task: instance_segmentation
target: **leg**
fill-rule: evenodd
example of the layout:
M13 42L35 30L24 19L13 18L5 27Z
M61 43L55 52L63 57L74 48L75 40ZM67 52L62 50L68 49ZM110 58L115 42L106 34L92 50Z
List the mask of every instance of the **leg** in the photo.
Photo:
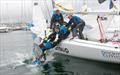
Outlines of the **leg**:
M69 36L70 32L68 31L65 35L64 39L65 39Z
M84 35L82 34L85 24L85 22L83 20L80 24L79 26L78 24L79 28L78 26L79 32L78 38L80 39L84 39Z
M59 44L59 43L63 40L59 39L57 41L53 43L53 47L54 47Z
M73 38L77 36L77 28L73 28L72 32L72 36Z
M51 39L49 40L53 42L55 40L56 36L56 35L53 33L49 35L48 39Z
M46 59L45 49L43 49L42 52L41 59L43 57L45 61Z

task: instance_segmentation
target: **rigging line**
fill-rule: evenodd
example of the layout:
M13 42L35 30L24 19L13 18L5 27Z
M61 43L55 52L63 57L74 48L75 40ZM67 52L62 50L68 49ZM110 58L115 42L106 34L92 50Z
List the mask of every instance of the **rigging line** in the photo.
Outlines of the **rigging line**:
M47 4L47 0L44 1L44 2L47 9L48 15L48 17L46 17L46 23L49 24L50 22L51 16L52 18L50 10ZM49 25L46 26L49 27Z

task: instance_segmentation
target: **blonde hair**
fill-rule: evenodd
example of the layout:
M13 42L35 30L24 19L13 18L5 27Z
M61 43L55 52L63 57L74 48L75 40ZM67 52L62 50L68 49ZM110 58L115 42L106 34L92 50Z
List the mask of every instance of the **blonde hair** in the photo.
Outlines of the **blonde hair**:
M71 18L73 15L73 13L69 13L71 14L68 14L68 18Z

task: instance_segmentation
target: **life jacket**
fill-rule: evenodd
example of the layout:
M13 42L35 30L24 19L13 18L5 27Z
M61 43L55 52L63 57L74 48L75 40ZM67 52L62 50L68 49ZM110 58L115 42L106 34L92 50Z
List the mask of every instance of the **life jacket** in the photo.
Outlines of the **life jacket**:
M64 34L66 34L68 32L68 28L64 26L61 26L60 28L60 32Z
M49 49L53 47L53 46L52 42L48 41L45 43L44 44L45 49Z

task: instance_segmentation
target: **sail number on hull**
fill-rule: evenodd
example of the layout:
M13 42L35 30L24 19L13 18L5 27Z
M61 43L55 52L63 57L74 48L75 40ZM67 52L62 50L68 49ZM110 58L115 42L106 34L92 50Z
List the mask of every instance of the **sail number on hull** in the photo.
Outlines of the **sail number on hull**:
M120 61L120 52L107 51L101 51L103 57L108 58L119 59Z
M69 53L69 50L67 48L63 48L58 46L54 48L56 49L54 50L57 50L65 53Z

